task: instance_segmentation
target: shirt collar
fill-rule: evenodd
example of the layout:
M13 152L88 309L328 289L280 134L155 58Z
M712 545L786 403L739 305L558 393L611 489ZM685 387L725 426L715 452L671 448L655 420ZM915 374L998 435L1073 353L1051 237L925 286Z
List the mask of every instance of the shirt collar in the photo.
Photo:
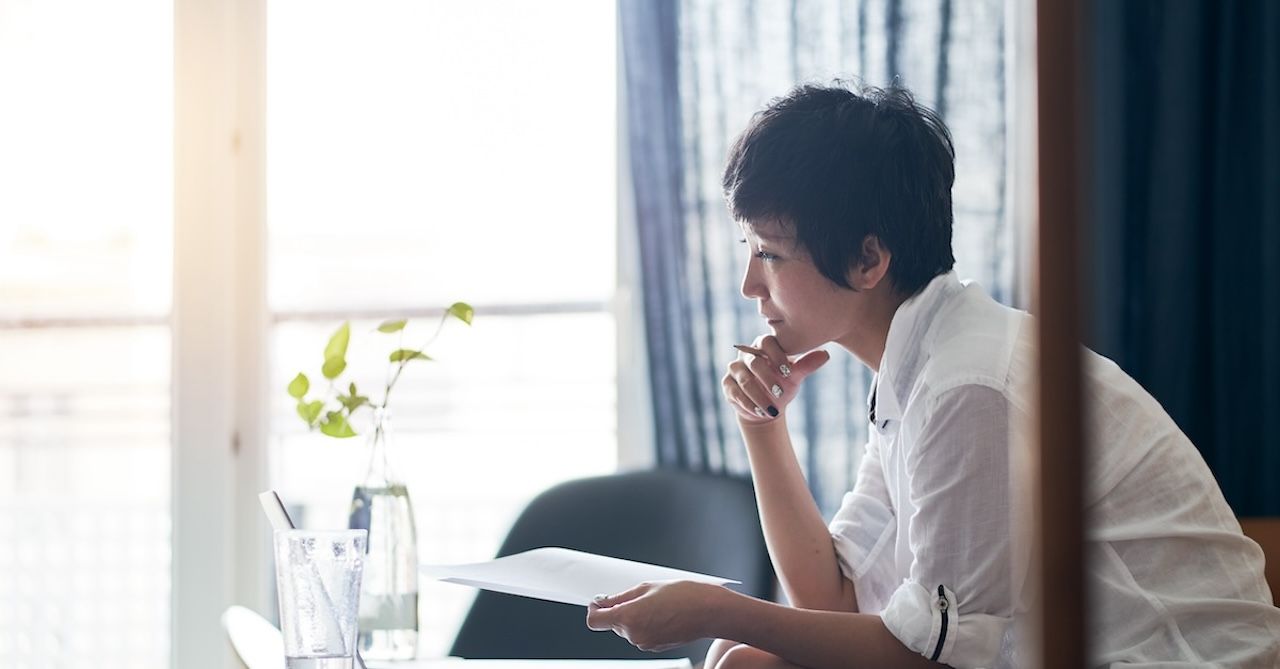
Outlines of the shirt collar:
M896 311L891 321L881 362L872 384L872 393L875 397L875 426L883 430L889 422L901 420L902 411L921 365L927 358L927 340L938 312L952 297L964 288L953 270L933 278L920 292L903 302Z

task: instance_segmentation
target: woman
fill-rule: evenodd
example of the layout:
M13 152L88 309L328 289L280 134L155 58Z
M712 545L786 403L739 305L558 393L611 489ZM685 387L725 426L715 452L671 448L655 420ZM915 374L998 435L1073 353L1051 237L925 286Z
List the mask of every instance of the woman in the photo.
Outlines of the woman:
M771 332L729 364L722 390L735 411L750 461L765 539L790 607L756 600L721 587L687 582L649 583L599 600L588 608L588 626L617 632L642 649L656 650L716 636L705 669L925 666L1017 666L1018 617L1025 609L1029 541L1013 514L1030 506L1030 491L1015 485L1029 449L1021 427L1029 423L1033 352L1031 317L993 302L979 287L956 279L951 244L954 149L943 122L903 91L804 86L777 100L755 116L730 153L723 181L727 200L748 249L742 295L755 301ZM1245 537L1199 453L1154 399L1113 363L1087 350L1083 362L1091 444L1085 489L1091 526L1087 540L1092 665L1280 666L1280 617L1262 575L1262 551ZM867 413L872 428L854 487L829 525L824 522L805 484L789 440L785 410L802 385L830 356L816 348L832 341L876 372Z

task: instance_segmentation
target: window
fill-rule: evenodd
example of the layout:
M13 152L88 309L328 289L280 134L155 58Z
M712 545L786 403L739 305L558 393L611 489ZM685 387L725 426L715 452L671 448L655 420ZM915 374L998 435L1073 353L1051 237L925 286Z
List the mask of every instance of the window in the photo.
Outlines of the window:
M368 453L363 436L341 442L305 430L283 388L299 370L317 379L324 343L341 321L352 318L349 366L362 388L379 389L395 337L373 331L381 318L410 317L405 341L419 343L431 334L438 312L456 299L472 303L477 313L471 329L452 321L428 352L439 361L409 367L393 394L392 466L408 484L417 519L420 561L437 563L491 559L514 516L534 494L564 479L610 472L617 467L615 325L611 309L615 279L615 22L613 2L379 2L278 0L268 4L267 131L271 399L274 403L268 452L272 484L301 514L301 526L344 527L352 488L364 474ZM455 585L422 582L420 588L421 654L445 654L474 592Z
M96 667L165 666L169 655L170 575L170 276L172 253L173 11L166 3L52 0L0 3L0 187L0 417L0 648L0 665L7 667Z
M612 3L243 1L239 3L42 1L0 3L0 363L0 666L170 666L227 653L221 630L207 624L229 600L265 607L269 557L258 555L261 517L245 494L263 485L255 397L270 399L266 476L312 527L342 526L352 486L366 468L363 439L337 443L302 429L283 390L293 372L313 369L326 337L341 320L352 319L351 366L378 382L389 341L370 330L384 317L409 316L408 337L422 337L436 310L459 298L477 307L474 328L451 327L430 351L440 360L411 370L396 391L393 457L415 500L422 561L445 562L490 558L512 518L532 495L563 479L612 471L617 463L615 320L615 29ZM444 653L473 593L456 585L422 584L422 653ZM268 276L237 263L259 251L260 81L266 73ZM268 337L267 370L256 356L253 333ZM265 294L270 316L262 327L254 301ZM245 387L260 371L271 388Z

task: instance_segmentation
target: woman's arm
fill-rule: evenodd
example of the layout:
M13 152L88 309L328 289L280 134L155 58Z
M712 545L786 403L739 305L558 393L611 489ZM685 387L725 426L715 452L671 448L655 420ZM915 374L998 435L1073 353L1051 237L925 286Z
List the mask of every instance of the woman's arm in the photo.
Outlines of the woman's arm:
M735 408L750 463L763 533L772 562L786 596L792 605L803 608L850 611L857 611L854 585L840 571L832 538L803 477L788 435L785 417L786 406L795 398L804 379L824 364L830 357L824 350L813 351L792 362L771 334L756 341L757 348L743 347L741 356L729 364L722 383L726 399Z
M971 384L949 387L927 401L931 420L904 456L911 474L909 497L915 509L908 530L914 554L908 575L893 593L881 615L789 608L750 598L721 587L685 581L641 585L593 604L588 611L588 625L595 629L611 629L644 650L662 650L708 636L741 643L749 652L729 650L719 664L728 663L739 652L745 664L794 669L786 664L818 669L870 666L928 666L926 656L954 666L990 666L1000 654L1005 636L1018 611L1013 587L1022 580L1017 565L1026 563L1025 553L1013 559L1010 534L1009 401L999 389ZM791 503L799 504L798 472L782 467L781 455L775 452L771 467L758 459L751 466L764 477L757 484L774 508L761 504L762 518L778 512L784 527L772 522L771 542L795 548L791 532L802 538L805 532L784 526L789 515L801 520L805 515L778 509L776 503L791 494ZM778 432L752 431L752 453L756 457L769 445L785 444L785 427ZM790 486L779 472L792 471Z
M791 663L812 669L857 669L863 667L918 667L935 669L940 666L906 647L888 630L877 615L852 612L820 611L792 608L748 597L723 588L714 601L710 622L714 636L738 641L780 657Z
M862 667L939 667L905 646L885 626L879 616L863 613L800 609L756 599L716 585L686 581L660 583L644 583L623 593L600 599L588 605L587 624L592 630L613 631L644 651L663 651L707 637L736 641L807 669L856 669ZM726 653L731 644L724 643Z
M835 611L858 611L853 583L844 577L839 567L832 538L802 474L789 438L784 415L767 423L741 425L754 482L762 529L768 550L780 582L790 604L799 608Z

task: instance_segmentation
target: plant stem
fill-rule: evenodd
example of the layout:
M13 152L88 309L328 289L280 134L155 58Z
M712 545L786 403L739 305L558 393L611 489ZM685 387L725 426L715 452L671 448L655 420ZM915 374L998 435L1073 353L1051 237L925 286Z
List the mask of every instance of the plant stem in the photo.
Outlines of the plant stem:
M388 403L391 390L400 376L404 368L412 358L406 358L401 360L391 379L386 385L384 393L384 399L380 408L386 409ZM434 333L418 351L422 352L435 341L438 337L449 315L447 308ZM403 336L401 333L400 344L403 340Z

